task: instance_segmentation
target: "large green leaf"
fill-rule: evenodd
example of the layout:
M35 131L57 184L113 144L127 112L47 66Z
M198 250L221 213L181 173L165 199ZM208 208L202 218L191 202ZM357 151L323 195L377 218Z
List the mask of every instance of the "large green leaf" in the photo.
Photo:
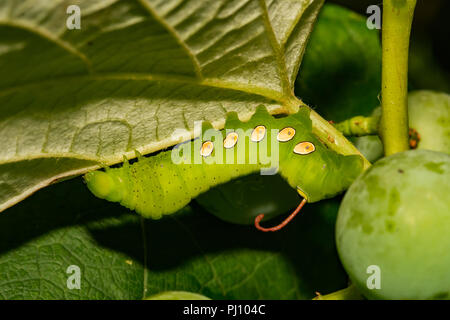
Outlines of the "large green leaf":
M185 129L192 138L195 120L209 120L218 128L222 127L226 111L237 111L243 119L248 118L258 104L264 103L272 113L294 112L301 103L293 94L294 81L308 36L323 0L201 0L76 0L81 9L81 30L69 30L66 26L66 1L29 0L2 0L0 4L0 199L0 211L16 203L37 190L59 179L83 173L100 165L121 162L124 154L133 159L135 149L145 154L167 147L187 138L183 134L173 135L175 129Z
M94 198L85 187L80 179L74 179L50 187L32 196L0 216L0 299L139 299L163 291L187 291L199 293L214 299L311 299L317 291L328 293L346 286L346 276L339 262L334 243L334 225L339 202L332 200L325 203L311 205L284 230L273 234L262 233L251 227L228 224L194 206L185 208L177 214L158 221L142 220L122 207ZM70 265L79 266L81 273L81 289L68 289L67 280L71 274L66 272Z
M346 287L346 276L338 260L334 243L334 225L340 199L333 199L306 206L301 214L282 231L272 234L259 233L249 226L237 226L223 222L203 211L194 203L173 216L157 221L142 220L122 207L96 198L87 190L79 178L49 187L0 215L0 299L138 299L163 291L171 290L197 292L214 299L256 298L279 299L312 298L317 290L324 294ZM68 289L66 283L69 276L66 271L71 264L81 268L81 289ZM322 20L318 20L318 26L325 22L332 32L336 26ZM55 160L53 165L63 165L61 160ZM36 169L37 173L43 170L44 166ZM316 37L313 42L321 41Z

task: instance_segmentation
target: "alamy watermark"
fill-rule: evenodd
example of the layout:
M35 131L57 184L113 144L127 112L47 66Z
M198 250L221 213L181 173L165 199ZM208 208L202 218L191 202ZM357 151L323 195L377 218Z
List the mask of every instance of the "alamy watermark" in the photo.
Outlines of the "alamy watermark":
M66 12L69 16L66 21L66 25L69 30L80 29L81 29L81 10L79 6L75 5L71 5L67 7Z
M199 136L191 141L190 132L183 129L174 131L173 139L181 139L188 141L177 144L172 150L171 155L171 159L174 164L246 164L244 165L258 164L262 166L260 170L261 175L273 175L278 172L279 160L279 142L277 138L279 131L278 129L272 129L264 133L265 138L255 142L251 142L251 138L255 130L254 128L246 130L240 129L225 129L221 131L213 129L201 130L201 121L194 122L194 136ZM235 142L230 146L224 143L224 136L226 137L233 132L236 136ZM210 141L209 147L214 149L206 156L201 151L205 143ZM236 148L240 151L235 153Z
M69 15L66 21L66 25L69 30L77 30L81 29L81 8L77 5L69 5L66 10L66 13ZM367 28L371 29L381 29L381 10L380 6L376 5L371 5L367 7L366 12L369 16L366 22Z
M381 28L381 16L382 18L381 12L381 8L377 5L371 5L367 8L366 13L370 15L367 19L366 24L367 28L371 30L376 29L380 30Z
M81 289L81 270L79 266L75 265L71 265L66 269L66 273L69 274L69 275L66 282L67 288L71 290L76 289Z
M377 265L369 265L366 270L366 273L371 275L367 278L366 284L368 289L372 290L375 289L381 289L381 270L379 266Z

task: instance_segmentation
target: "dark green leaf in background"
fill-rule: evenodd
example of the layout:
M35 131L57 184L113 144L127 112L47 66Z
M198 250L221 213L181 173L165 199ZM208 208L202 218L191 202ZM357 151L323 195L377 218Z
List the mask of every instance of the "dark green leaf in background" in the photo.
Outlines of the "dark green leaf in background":
M295 87L296 94L328 120L338 122L356 115L369 115L374 108L379 105L378 95L381 91L381 49L378 30L369 30L366 25L366 17L339 6L330 4L325 6L319 16L319 20L314 29L298 75Z
M378 30L369 30L366 25L367 18L337 5L327 4L320 13L318 22L312 33L296 83L295 91L297 95L314 108L327 119L338 122L357 115L363 115L367 116L380 104L379 95L381 91L381 46ZM349 138L370 162L375 161L383 155L382 141L376 136L367 137Z
M227 223L195 207L187 207L176 215L158 221L142 220L122 207L94 198L78 178L49 187L0 215L0 298L5 299L140 299L162 291L187 291L199 293L214 299L311 299L316 291L327 293L345 286L346 278L338 260L334 245L334 225L339 202L329 202L311 205L284 231L271 234L262 233L248 226L240 226ZM71 264L81 268L81 289L68 290L66 283L69 276L66 271Z

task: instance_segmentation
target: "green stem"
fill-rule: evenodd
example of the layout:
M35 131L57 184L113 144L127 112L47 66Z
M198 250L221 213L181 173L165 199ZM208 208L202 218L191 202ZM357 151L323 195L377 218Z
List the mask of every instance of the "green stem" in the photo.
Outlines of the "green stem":
M383 0L382 51L382 116L380 130L386 156L399 152L405 151L409 149L408 142L408 124L407 101L407 84L409 39L416 0Z
M360 155L363 160L363 164L364 170L369 168L371 164L351 142L347 140L341 132L337 128L321 117L318 113L311 109L310 117L312 121L313 126L312 130L314 134L318 136L329 148L339 153L346 155L350 155L355 154Z
M313 300L363 300L364 298L361 294L353 284L346 288L326 295L322 295L318 292L317 295Z
M373 116L366 117L362 116L356 116L351 118L350 118L336 124L335 127L340 131L346 136L357 136L378 135L379 117Z

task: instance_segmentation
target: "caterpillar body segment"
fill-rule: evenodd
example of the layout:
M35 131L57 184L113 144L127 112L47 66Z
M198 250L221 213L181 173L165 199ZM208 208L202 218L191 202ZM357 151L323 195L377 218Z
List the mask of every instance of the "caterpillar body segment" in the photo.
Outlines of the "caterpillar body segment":
M259 107L249 121L241 122L236 113L229 113L223 130L214 130L207 122L203 125L201 137L177 146L171 150L161 152L155 156L141 157L133 165L126 162L119 168L109 168L105 171L94 171L84 175L87 185L94 195L100 198L116 202L148 218L158 219L163 215L176 212L200 194L215 186L246 175L260 171L264 174L265 170L277 172L309 203L333 196L346 189L362 170L363 166L362 160L358 155L345 156L328 149L312 132L312 126L308 107L301 107L298 113L282 118L273 118L264 107Z

